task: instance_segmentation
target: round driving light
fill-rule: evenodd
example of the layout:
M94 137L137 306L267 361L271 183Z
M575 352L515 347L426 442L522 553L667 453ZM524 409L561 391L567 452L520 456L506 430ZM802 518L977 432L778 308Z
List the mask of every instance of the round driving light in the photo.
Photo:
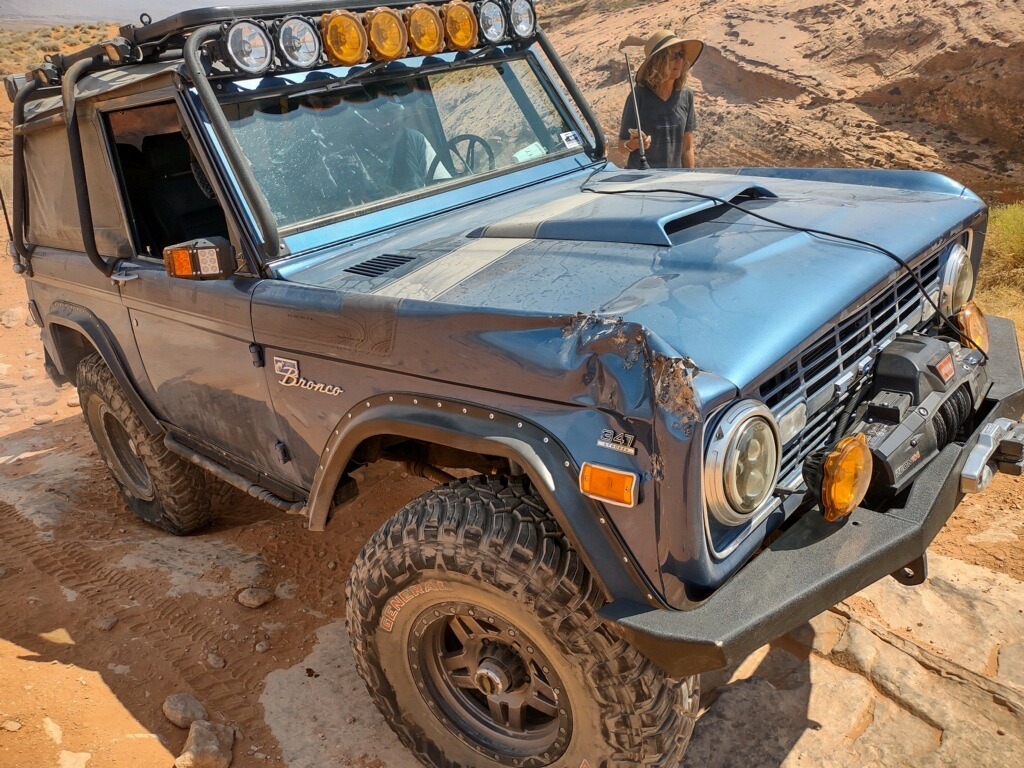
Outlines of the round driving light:
M387 8L377 8L364 14L364 22L367 26L368 31L370 55L377 61L388 61L400 58L406 55L408 48L408 35L405 25L397 11Z
M863 500L868 490L872 474L873 460L867 438L862 432L840 440L832 451L825 455L821 464L820 499L823 515L827 521L833 522L849 515Z
M964 246L957 244L951 250L946 260L942 275L942 281L940 291L940 308L945 316L953 316L969 299L974 287L975 276L968 252Z
M312 23L304 18L293 17L283 21L278 28L277 33L278 50L282 59L292 66L302 68L309 68L315 65L320 58L322 48L320 37Z
M778 430L770 410L759 402L747 400L730 407L713 430L713 436L708 445L705 460L705 492L709 510L718 522L730 526L743 525L768 500L776 486L781 465L781 448Z
M478 23L471 7L462 0L454 0L440 7L444 26L445 41L448 49L456 51L464 51L476 47L478 43Z
M351 66L366 62L368 58L368 41L366 31L358 16L350 11L336 10L321 17L321 28L323 32L324 47L329 61L334 65Z
M433 55L442 51L444 47L444 30L440 14L433 7L423 4L417 4L405 12L405 20L408 31L409 45L412 54L422 56Z
M224 50L229 63L235 68L248 74L257 75L269 70L273 60L273 46L269 35L261 25L252 20L243 20L230 24L224 36Z
M497 43L505 39L507 32L507 21L501 6L494 0L485 0L478 7L479 26L481 34L488 43Z
M953 318L954 322L960 330L962 335L972 344L987 355L990 341L987 320L984 314L975 302L969 300Z
M510 18L512 31L518 38L528 38L534 34L536 26L536 19L533 7L529 0L513 0L510 6Z

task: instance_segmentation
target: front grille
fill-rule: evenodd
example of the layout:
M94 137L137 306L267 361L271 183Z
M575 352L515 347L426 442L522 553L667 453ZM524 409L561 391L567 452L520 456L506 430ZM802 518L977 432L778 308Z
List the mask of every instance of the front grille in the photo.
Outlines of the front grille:
M846 395L835 401L829 395L836 381L849 371L875 347L919 314L925 302L912 278L904 273L898 280L875 297L863 308L837 325L827 330L811 343L801 355L782 370L760 385L759 394L769 408L774 408L800 392L809 404L808 424L783 450L781 481L787 485L801 469L803 461L811 451L824 445L835 423L837 411L844 403ZM944 248L923 259L914 269L924 285L931 291L938 284L940 261ZM811 405L830 405L815 410Z

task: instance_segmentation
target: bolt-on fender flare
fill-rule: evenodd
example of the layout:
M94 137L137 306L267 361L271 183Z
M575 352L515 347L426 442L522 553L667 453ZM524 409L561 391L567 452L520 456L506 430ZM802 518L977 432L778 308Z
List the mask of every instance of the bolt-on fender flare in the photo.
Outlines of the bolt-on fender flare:
M90 310L78 305L59 300L51 303L44 321L47 329L54 325L70 328L85 337L92 345L112 372L118 384L147 429L153 435L163 434L165 430L149 407L139 394L117 351L117 347L100 319ZM55 356L54 361L62 375L67 375L70 364L64 357L64 352L51 336Z
M309 494L308 507L310 530L324 530L335 490L355 449L363 440L378 435L397 435L488 455L504 457L521 466L569 540L611 600L629 594L646 605L661 605L654 590L646 581L599 504L581 494L578 488L579 468L559 441L536 425L513 415L467 403L416 395L395 393L378 395L355 405L338 423L321 454Z

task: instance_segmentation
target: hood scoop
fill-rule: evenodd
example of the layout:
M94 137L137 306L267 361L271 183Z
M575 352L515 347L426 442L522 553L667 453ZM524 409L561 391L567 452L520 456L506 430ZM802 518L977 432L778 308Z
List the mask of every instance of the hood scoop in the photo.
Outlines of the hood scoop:
M673 244L670 236L705 218L697 214L723 207L718 202L687 194L686 190L732 202L778 196L764 187L733 179L708 183L697 173L682 174L618 175L595 180L588 185L588 189L565 199L537 207L471 232L469 237L542 239L553 240L611 242L668 247Z

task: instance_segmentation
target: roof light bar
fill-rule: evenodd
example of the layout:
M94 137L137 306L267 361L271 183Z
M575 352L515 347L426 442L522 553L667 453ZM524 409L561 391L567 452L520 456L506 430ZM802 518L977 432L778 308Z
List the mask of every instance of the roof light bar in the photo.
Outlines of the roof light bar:
M283 61L292 66L304 69L312 68L321 60L322 48L321 37L311 21L302 17L294 16L275 23L277 48L279 55Z
M533 36L536 32L536 13L530 0L512 0L509 9L510 24L513 35L519 39L525 39Z
M325 51L330 62L335 65L350 66L365 63L369 57L367 33L360 18L353 12L345 10L336 10L321 17L321 26Z
M408 30L409 46L411 52L415 55L425 56L437 54L444 49L445 42L444 27L440 14L436 8L422 3L418 3L405 11L405 22Z
M479 24L471 6L463 0L452 0L441 7L441 13L444 25L446 44L449 50L458 51L464 51L477 47L479 40Z
M408 52L408 33L404 21L397 11L385 7L381 7L364 13L363 20L367 28L370 56L377 61L389 61L404 57Z
M496 0L485 0L477 6L480 34L487 43L494 44L501 42L507 38L509 24L503 6Z
M240 20L226 26L222 39L222 58L234 70L251 75L262 74L270 69L273 63L273 46L270 36L260 21L253 20Z

